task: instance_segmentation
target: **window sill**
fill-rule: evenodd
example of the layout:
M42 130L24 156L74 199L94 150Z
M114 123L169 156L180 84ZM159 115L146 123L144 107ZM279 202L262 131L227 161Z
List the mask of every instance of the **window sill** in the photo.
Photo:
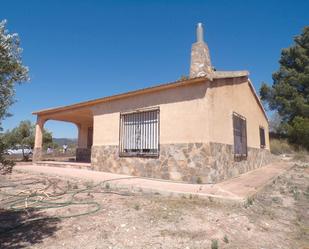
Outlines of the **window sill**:
M152 154L146 153L119 153L119 157L131 157L146 158L159 158L159 153Z
M241 161L247 160L247 155L234 154L234 160L238 162Z

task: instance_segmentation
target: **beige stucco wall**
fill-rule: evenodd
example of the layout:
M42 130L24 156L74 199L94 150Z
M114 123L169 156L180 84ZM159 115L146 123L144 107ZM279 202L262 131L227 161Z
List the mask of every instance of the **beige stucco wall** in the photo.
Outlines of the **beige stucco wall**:
M211 82L207 81L190 85L186 85L179 87L117 100L99 104L93 107L92 110L94 117L94 146L107 145L119 145L119 126L120 112L128 111L151 107L160 107L160 144L187 143L201 143L214 142L233 145L233 131L232 114L235 112L245 117L247 121L247 141L249 147L260 148L259 126L265 127L266 143L266 148L269 148L268 127L268 123L248 83L248 79L245 77L241 78L217 79Z
M260 148L259 126L264 127L265 131L266 148L269 149L268 122L261 109L251 90L246 77L241 77L243 78L218 79L211 83L206 96L208 103L207 107L210 125L209 135L210 141L226 144L234 144L233 135L233 121L232 119L233 111L245 117L247 122L247 141L248 147Z
M207 82L203 82L190 85L186 85L179 87L165 90L112 101L97 105L92 108L94 116L94 139L93 146L104 145L119 145L119 126L120 112L129 111L147 107L160 107L160 144L180 143L201 142L208 142L208 127L209 123L207 119L206 107L207 105L205 97L207 89Z

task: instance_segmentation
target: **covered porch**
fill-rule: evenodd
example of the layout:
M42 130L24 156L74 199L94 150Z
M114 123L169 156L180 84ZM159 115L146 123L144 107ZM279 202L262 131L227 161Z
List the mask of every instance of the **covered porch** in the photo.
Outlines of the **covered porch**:
M74 162L78 163L79 162L90 163L91 159L91 149L93 141L93 115L92 111L90 107L77 107L73 106L69 106L50 109L34 112L33 114L37 115L37 118L35 134L35 143L33 151L33 162L43 161L46 154L43 148L43 133L44 125L50 120L61 121L70 123L75 124L78 130L78 135L76 152L76 156Z

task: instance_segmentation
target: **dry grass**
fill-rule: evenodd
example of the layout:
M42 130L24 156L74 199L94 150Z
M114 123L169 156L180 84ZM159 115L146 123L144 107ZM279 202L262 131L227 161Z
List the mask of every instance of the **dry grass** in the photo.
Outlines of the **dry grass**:
M189 248L193 249L204 248L218 248L222 249L237 248L250 248L254 249L267 248L282 248L286 249L295 248L306 248L309 242L308 228L309 224L308 212L309 188L309 163L302 163L298 161L292 169L280 176L258 193L254 200L248 199L248 206L232 205L222 204L198 198L194 196L185 198L168 197L159 195L150 195L143 193L136 193L132 195L119 195L118 191L104 191L104 187L90 196L86 192L75 197L74 201L94 201L100 204L101 209L96 213L74 218L58 220L56 224L32 224L32 229L20 229L8 235L0 235L1 248L30 248L45 249L66 248L70 249L81 248L89 249L98 248L158 249ZM45 180L46 176L21 173L14 171L12 175L0 177L1 186L11 182L19 182L28 179L34 180L33 185L20 186L20 190L41 187L35 180ZM81 189L93 183L69 178L47 177L58 182L58 186L70 189ZM74 213L82 210L70 209L47 209L41 214L48 217L65 213ZM16 221L19 216L15 214L14 218L0 212L0 231L2 226ZM7 196L0 196L0 208L5 205ZM3 192L16 190L9 188L2 188ZM45 185L50 181L46 181Z
M306 151L298 151L294 156L293 158L295 161L308 162L309 162L309 153Z
M288 143L286 139L271 139L270 142L270 147L271 153L276 154L274 155L286 154L290 154L294 153L294 148Z
M165 237L167 236L179 238L187 238L191 240L204 240L206 237L207 239L207 231L203 230L200 229L195 231L191 231L184 229L180 229L176 230L174 229L166 230L166 229L160 231L161 236Z
M274 139L270 139L270 147L271 153L276 155L289 154L293 154L293 158L294 160L304 162L309 161L309 152L306 150L302 148L297 148L294 146L288 143L289 142L285 139L276 139L272 138Z

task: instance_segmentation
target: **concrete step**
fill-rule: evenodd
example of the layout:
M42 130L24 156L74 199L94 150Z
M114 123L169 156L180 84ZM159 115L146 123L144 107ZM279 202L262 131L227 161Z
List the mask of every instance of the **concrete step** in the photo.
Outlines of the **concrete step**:
M70 162L52 161L36 161L38 162L34 162L33 165L40 166L45 166L56 167L67 168L84 169L91 169L91 163L75 162Z

